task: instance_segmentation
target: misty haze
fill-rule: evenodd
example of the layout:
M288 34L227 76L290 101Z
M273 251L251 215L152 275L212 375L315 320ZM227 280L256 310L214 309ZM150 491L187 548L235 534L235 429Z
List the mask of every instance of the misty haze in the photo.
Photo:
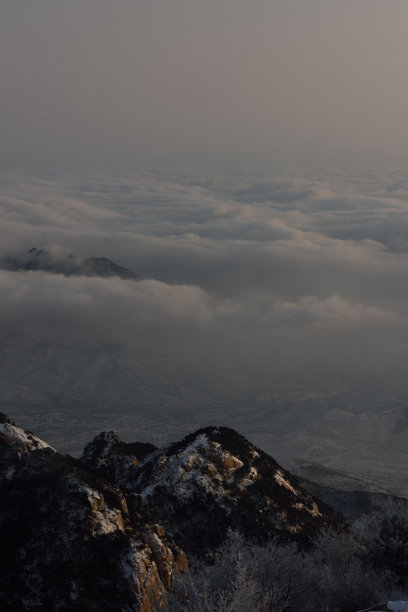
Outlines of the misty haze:
M129 175L4 173L2 177L1 338L1 388L5 410L67 452L79 453L89 436L111 427L128 439L137 436L160 444L197 426L220 423L235 427L291 467L315 462L371 480L389 491L408 490L401 466L407 464L405 433L408 422L408 386L405 375L406 329L407 226L408 178L395 172L319 174L291 172L279 168L260 174L224 174L202 175L143 171ZM109 261L109 271L94 268L100 261Z

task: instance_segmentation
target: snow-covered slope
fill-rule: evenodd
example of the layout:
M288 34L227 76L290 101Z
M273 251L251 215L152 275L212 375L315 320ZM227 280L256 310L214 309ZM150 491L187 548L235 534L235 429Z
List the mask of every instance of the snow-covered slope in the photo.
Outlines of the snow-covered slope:
M312 372L301 375L275 372L267 379L251 371L240 376L165 354L160 354L117 344L94 346L65 345L42 341L12 331L2 331L0 335L0 392L2 408L29 429L35 428L42 437L63 451L79 455L86 442L102 430L113 428L123 439L144 439L158 445L211 423L223 423L243 433L293 471L301 464L320 465L375 484L387 494L408 495L408 452L406 443L408 392L408 381L402 373L383 372L374 378L355 371L338 372L338 378L321 373L317 378Z
M172 585L175 575L188 569L186 554L194 553L211 560L231 528L264 542L269 538L279 537L283 541L297 541L305 545L323 528L343 529L344 524L339 516L310 494L274 460L233 430L223 427L211 427L192 433L178 442L158 448L146 443L123 443L114 432L103 432L88 444L81 460L61 454L2 415L0 419L0 569L0 610L97 610L101 612L151 612L166 602L166 590Z
M97 610L103 612L122 610L126 612L151 611L166 601L166 589L170 587L177 571L187 571L185 554L167 537L163 528L154 524L141 514L130 511L124 494L117 485L97 476L78 461L60 454L31 434L14 425L3 414L0 425L0 610L38 611L43 610Z
M178 362L165 354L155 354L115 344L95 346L66 345L40 341L20 333L0 331L0 393L3 409L27 427L36 427L41 435L66 452L79 454L88 440L102 430L112 426L122 435L137 435L161 444L171 435L183 434L201 425L220 411L226 386L192 363Z
M241 530L247 535L261 540L277 535L286 539L295 539L305 542L324 527L338 528L342 521L323 503L313 498L300 484L297 479L284 470L276 461L233 430L225 427L208 427L189 435L180 441L149 452L149 448L123 444L111 433L100 435L86 447L82 461L99 472L114 479L134 503L143 509L152 519L165 525L166 529L186 551L202 555L209 554L222 542L229 528Z
M0 415L0 419L4 419L0 424L0 441L4 444L12 446L20 453L48 448L55 450L49 445L33 434L24 430L8 420L2 415Z

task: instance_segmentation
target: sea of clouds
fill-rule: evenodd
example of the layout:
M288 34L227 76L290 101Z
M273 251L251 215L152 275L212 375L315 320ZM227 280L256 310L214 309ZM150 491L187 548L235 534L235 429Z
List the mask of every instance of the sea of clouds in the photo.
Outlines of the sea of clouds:
M394 491L408 490L408 480L401 481L401 466L407 465L408 389L405 367L408 344L408 174L393 172L363 172L314 173L276 168L265 173L205 174L144 170L131 173L19 170L0 174L0 259L23 254L33 247L47 250L60 269L69 253L76 258L105 257L138 273L142 280L63 275L40 271L11 271L0 268L0 334L7 338L3 358L7 394L14 399L9 410L24 423L69 450L86 429L86 439L101 429L114 428L124 435L162 442L202 425L220 423L236 428L288 466L297 465L298 458L361 475ZM60 398L35 408L33 399L21 407L17 395L27 370L32 386L38 368L38 376L55 378ZM81 372L81 382L93 395L73 415L76 380L70 374L77 367L63 361L62 355L81 355L90 372ZM34 344L16 339L16 349L6 332L17 332L41 342L26 356L23 349ZM109 392L109 405L100 412L105 398L98 395L99 376ZM124 351L109 371L110 345ZM11 364L24 361L23 372L14 376ZM119 388L110 388L109 379L117 371ZM55 373L52 367L52 355L59 355ZM98 354L96 368L87 357Z
M33 247L48 249L57 260L71 253L81 257L104 256L139 273L141 282L56 275L39 272L0 272L0 325L56 341L98 343L116 341L217 362L218 367L230 362L240 366L247 364L336 359L346 361L376 360L400 363L407 347L408 209L408 176L394 172L321 174L277 169L255 175L245 173L200 175L171 172L140 171L126 174L24 171L3 172L0 178L0 257L22 253Z

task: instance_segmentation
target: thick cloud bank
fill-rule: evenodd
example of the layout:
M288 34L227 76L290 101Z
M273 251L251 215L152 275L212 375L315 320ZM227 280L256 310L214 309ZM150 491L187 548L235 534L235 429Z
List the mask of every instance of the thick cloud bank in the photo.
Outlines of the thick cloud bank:
M245 174L200 176L150 172L121 176L104 175L4 173L1 178L0 223L1 257L24 252L34 246L51 250L59 264L69 251L81 257L105 256L141 275L143 280L135 284L118 278L104 279L53 275L42 272L0 272L1 326L62 341L99 343L117 341L172 353L240 365L301 359L377 360L401 360L407 345L408 179L402 174L372 173L329 176L280 170L255 176Z

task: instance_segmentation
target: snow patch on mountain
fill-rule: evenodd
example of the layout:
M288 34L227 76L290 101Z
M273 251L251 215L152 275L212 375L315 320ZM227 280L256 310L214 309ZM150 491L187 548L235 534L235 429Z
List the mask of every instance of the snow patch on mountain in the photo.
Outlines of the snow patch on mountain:
M232 484L232 479L235 472L244 465L240 459L222 449L220 444L209 440L206 434L201 434L183 450L176 454L166 455L166 446L160 453L156 452L146 458L145 462L138 467L142 470L148 462L155 461L152 477L153 482L147 486L143 487L140 492L143 498L151 496L158 487L165 487L169 489L181 500L191 499L196 492L213 493L221 502L227 485ZM142 482L144 471L138 480L138 484ZM171 444L167 449L171 448Z
M22 429L9 422L0 423L0 440L7 445L14 445L21 448L22 451L33 451L48 448L55 452L55 449L33 434Z
M118 509L111 509L106 503L103 495L96 490L81 482L73 476L69 481L70 488L80 492L85 493L92 513L92 535L100 535L109 533L113 533L117 531L124 533L125 529L121 513Z
M284 487L296 496L298 495L297 491L293 488L291 484L285 479L281 470L277 470L279 471L276 471L274 477L276 481L279 485Z

